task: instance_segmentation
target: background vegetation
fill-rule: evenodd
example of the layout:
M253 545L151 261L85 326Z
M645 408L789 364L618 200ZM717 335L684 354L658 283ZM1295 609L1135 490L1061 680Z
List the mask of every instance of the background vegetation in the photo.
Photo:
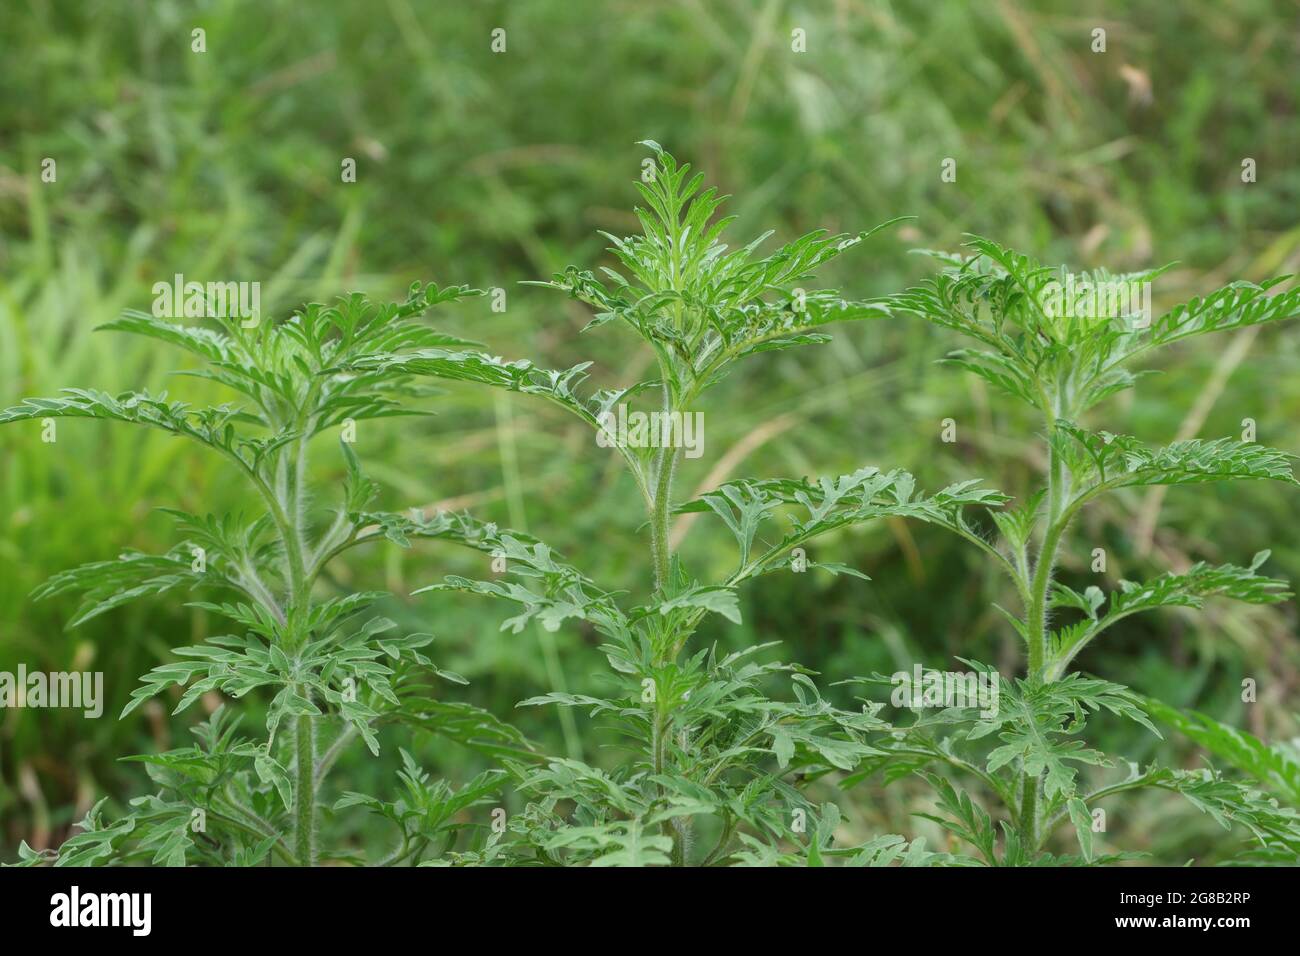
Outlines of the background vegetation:
M900 290L930 269L909 247L950 248L975 231L1050 261L1127 270L1180 260L1156 287L1156 308L1230 281L1300 271L1300 96L1296 7L1282 0L1184 4L682 0L659 2L127 2L95 4L33 0L5 5L0 42L0 405L74 384L200 394L203 383L167 379L172 354L92 329L128 307L149 308L152 283L172 277L261 280L264 315L351 290L397 298L414 278L507 289L504 314L478 299L444 316L448 330L557 368L594 357L606 384L630 380L652 360L629 340L581 338L582 308L516 282L607 260L597 229L627 233L644 138L655 139L723 185L746 234L771 227L782 240L815 227L852 232L900 214L919 218L842 257L820 278L858 297ZM167 597L133 605L66 632L72 601L32 602L30 590L57 570L133 548L167 550L172 528L155 506L217 511L239 505L238 487L215 461L157 433L64 421L56 445L42 444L36 426L0 431L0 669L104 670L107 699L100 721L65 710L0 711L0 857L11 858L19 840L50 847L104 793L122 801L147 789L142 772L117 757L183 742L198 712L173 720L160 703L115 720L142 672L202 635L206 618ZM915 319L846 325L828 347L777 354L736 372L706 423L706 456L686 464L683 488L710 487L733 475L841 474L867 463L908 468L930 489L969 476L1018 495L1041 467L1031 420L988 396L978 380L932 366L955 340ZM366 423L357 446L388 507L453 506L535 533L609 581L644 579L642 542L617 463L561 412L480 389L451 388L428 422ZM826 559L860 567L874 579L778 575L748 594L744 628L718 629L728 643L782 639L782 655L836 678L970 656L1011 667L1020 649L1003 620L987 609L1000 583L975 553L941 531L899 523L836 540ZM1279 742L1293 737L1300 662L1293 606L1210 605L1210 611L1133 619L1080 661L1083 667ZM1300 581L1294 493L1264 483L1129 494L1090 514L1066 556L1067 570L1087 583L1090 548L1107 548L1109 585L1206 560L1241 563L1271 546L1270 573ZM1238 434L1249 416L1267 445L1300 449L1300 326L1191 341L1172 355L1181 370L1107 406L1103 427L1153 441ZM602 668L591 634L500 633L501 606L438 594L384 610L403 625L436 632L439 663L471 678L459 695L512 720L545 751L602 761L579 713L568 724L515 702L557 688L582 693ZM1106 843L1176 862L1214 859L1223 831L1174 797L1150 795L1111 812ZM837 798L848 840L883 832L928 832L921 788L868 780ZM402 594L464 568L462 553L430 545L355 554L346 589L378 583ZM419 736L405 743L433 774L466 780L482 758ZM1114 749L1196 766L1197 748L1177 736L1162 743L1116 723ZM376 761L358 750L337 775L355 790L387 790L400 758L392 746ZM725 560L715 529L682 521L677 528L695 565ZM1240 703L1242 678L1259 680L1259 704ZM340 183L342 158L357 159L358 182ZM58 160L57 183L39 181L42 158ZM958 422L958 443L940 442L941 419ZM207 53L190 52L192 28L206 29ZM957 182L939 181L943 158L957 159ZM507 30L507 52L489 51L493 28ZM791 52L792 29L806 30L807 53ZM1258 182L1240 182L1245 157L1257 162ZM357 843L382 838L358 816ZM1107 52L1091 52L1095 27L1107 30Z

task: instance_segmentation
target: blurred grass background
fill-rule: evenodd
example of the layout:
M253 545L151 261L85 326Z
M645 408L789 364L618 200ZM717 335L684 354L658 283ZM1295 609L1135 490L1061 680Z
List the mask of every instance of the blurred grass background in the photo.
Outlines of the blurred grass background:
M1155 290L1158 308L1227 282L1300 270L1300 135L1297 4L1276 0L1189 4L735 0L317 3L9 0L0 16L0 404L74 385L161 389L203 400L202 382L168 379L178 356L92 329L127 307L148 308L153 282L171 278L261 280L264 315L351 290L398 297L413 278L507 289L504 315L480 300L438 319L502 355L560 367L593 358L600 384L632 381L651 361L616 332L578 336L587 318L571 301L516 282L608 261L596 229L629 233L643 138L656 139L734 196L735 241L773 227L779 241L806 229L858 230L899 214L919 217L838 261L823 280L858 298L898 289L926 274L912 247L952 248L970 230L1052 261L1125 270L1179 260ZM69 603L32 603L31 588L64 567L173 543L159 505L214 512L240 503L220 462L166 437L102 423L62 422L57 444L42 444L36 426L0 430L0 669L103 669L108 700L101 721L60 710L0 712L0 856L11 857L18 841L55 846L98 795L129 799L148 784L120 755L186 743L195 714L172 720L161 705L115 720L140 674L208 626L177 597L146 601L68 633ZM1040 469L1032 423L976 381L932 364L955 342L930 327L902 319L839 329L834 344L751 361L711 397L705 457L685 468L682 492L740 475L839 474L868 463L909 468L928 488L973 475L1020 496ZM528 400L453 388L427 423L370 423L357 447L392 508L439 503L528 529L609 584L640 588L648 574L639 508L616 463L576 424ZM732 644L780 638L784 654L835 679L965 655L1016 668L1019 649L989 603L1006 596L985 562L940 531L898 522L822 545L816 557L858 565L875 580L775 577L746 596L745 626L701 635ZM1084 657L1081 666L1277 740L1293 737L1298 664L1294 604L1132 619ZM1271 546L1270 572L1300 581L1296 495L1282 486L1238 485L1118 498L1088 514L1070 545L1071 574L1088 584L1091 548L1108 549L1108 586L1200 559L1240 563ZM1094 425L1156 441L1237 433L1253 417L1262 443L1300 449L1300 327L1192 342L1169 357L1169 372L1107 405ZM443 595L401 600L388 613L438 635L439 663L472 679L458 694L511 719L550 752L618 760L580 714L567 733L552 711L514 710L517 700L556 688L587 690L605 667L590 634L559 633L550 655L536 633L499 634L502 607ZM1193 810L1156 795L1111 810L1109 844L1173 862L1220 853L1220 831ZM355 553L338 587L385 586L400 595L464 567L461 554L427 546ZM926 832L919 787L865 783L842 795L847 840L881 832ZM1097 720L1102 748L1193 765L1195 749ZM729 542L702 521L685 535L685 558L701 577L730 560ZM337 774L352 790L389 789L397 754L390 745L379 761L354 753ZM478 758L435 739L406 740L431 771L460 779L479 768ZM1259 704L1239 703L1242 677L1259 680ZM318 480L337 478L335 456L321 449ZM959 443L940 443L940 420L957 420ZM342 158L357 160L357 183L340 183ZM40 182L43 158L57 160L57 183ZM491 30L506 29L507 52L490 52ZM207 53L190 52L193 28L205 29ZM940 182L940 163L957 160L957 182ZM1256 160L1258 182L1240 182L1244 158ZM805 30L807 53L791 51L792 30ZM1092 52L1094 28L1106 30L1106 53ZM358 842L382 839L350 818Z

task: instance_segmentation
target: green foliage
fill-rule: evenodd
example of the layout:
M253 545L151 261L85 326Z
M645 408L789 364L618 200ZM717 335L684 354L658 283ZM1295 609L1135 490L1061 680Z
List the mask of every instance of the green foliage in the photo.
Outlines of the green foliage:
M673 498L673 477L682 449L672 442L618 449L635 478L649 521L653 587L647 602L634 606L558 557L548 546L502 534L498 554L508 570L496 580L451 577L425 591L461 591L501 598L521 607L502 627L519 634L534 620L547 630L581 623L603 637L612 691L602 696L553 691L522 703L580 708L605 725L627 757L611 773L572 758L513 768L521 791L531 799L495 852L513 861L544 864L720 864L832 859L830 834L808 823L820 814L792 782L850 770L879 752L870 740L888 730L873 704L847 711L825 700L804 668L755 660L766 644L731 654L689 646L707 614L740 624L739 585L760 574L789 568L800 546L817 537L878 518L903 515L965 529L961 511L970 504L997 504L1002 497L965 481L930 497L918 494L910 474L870 468L819 482L737 480L680 506ZM650 346L657 360L659 378L584 398L577 393L588 364L558 373L465 351L427 350L387 365L402 372L491 385L556 401L598 431L615 406L650 394L667 413L685 413L737 361L758 352L826 341L819 328L834 320L882 316L880 306L847 306L833 290L805 291L814 269L867 238L811 233L765 256L757 251L765 236L731 252L718 239L732 220L713 219L722 199L654 143L650 143L655 174L637 185L648 207L636 211L643 233L626 239L606 235L623 270L603 269L604 279L572 267L547 283L596 310L590 329L617 321ZM670 544L670 516L688 512L713 513L734 533L740 550L739 566L722 581L701 581L693 576ZM861 862L897 860L905 851L896 841L860 851ZM774 681L784 674L794 699L768 697ZM791 530L763 534L780 513L790 518ZM911 863L929 859L922 844L905 849ZM861 573L829 564L831 572Z
M1082 315L1053 306L1055 283L1150 283L1164 270L1124 276L1050 269L985 239L971 239L972 257L938 256L949 268L919 289L860 304L813 284L818 269L871 236L810 233L763 255L766 234L733 250L720 240L733 220L716 216L723 199L653 141L635 237L605 235L620 269L564 270L545 283L595 311L589 326L629 329L655 356L656 375L627 387L587 392L588 362L555 372L525 360L503 360L415 320L429 308L477 294L466 287L413 286L405 303L378 306L359 296L307 307L284 323L184 328L135 311L107 326L180 348L202 364L183 373L239 395L239 402L195 408L162 395L74 390L0 411L0 424L68 416L145 424L215 450L258 496L254 514L199 515L172 509L179 543L159 556L132 551L55 575L37 597L82 596L73 626L145 597L184 587L205 595L188 606L235 625L146 673L122 715L166 694L180 714L199 700L265 698L265 726L246 739L224 705L195 729L199 745L135 757L158 788L110 823L101 800L56 855L21 848L20 865L366 863L357 852L321 842L321 786L342 751L357 740L379 755L382 728L397 725L444 736L501 763L457 787L434 779L402 748L397 799L345 790L332 813L366 812L398 832L384 865L1076 865L1127 861L1137 854L1106 852L1093 817L1111 797L1141 789L1175 792L1225 828L1243 827L1255 840L1240 859L1293 862L1300 850L1293 756L1200 715L1186 715L1070 666L1099 635L1144 610L1199 607L1211 595L1267 605L1289 597L1286 582L1257 573L1270 555L1261 551L1248 567L1203 563L1110 593L1058 581L1059 549L1080 510L1109 491L1260 478L1295 484L1288 455L1250 442L1186 440L1162 448L1077 424L1101 402L1140 380L1126 365L1155 348L1201 334L1281 321L1300 309L1300 292L1238 282L1147 321L1137 310ZM547 399L609 439L608 416L636 402L683 417L745 357L829 340L829 323L913 312L981 343L948 359L1029 405L1042 419L1047 468L1044 486L1010 509L1007 496L965 479L926 496L908 472L866 466L831 479L733 479L684 503L674 495L680 443L616 444L646 510L651 579L633 595L586 574L538 539L455 513L371 511L378 490L343 437L343 481L331 504L308 480L311 440L359 421L420 414L426 379L466 382ZM768 660L769 643L728 652L704 640L708 629L742 625L741 591L754 577L813 568L868 581L855 567L807 561L804 545L876 520L909 518L949 530L988 556L1013 584L1020 607L1002 612L1026 648L1025 674L998 682L992 708L949 703L906 721L868 698L843 707L824 694L807 667ZM346 551L380 539L406 547L420 538L453 542L492 560L494 577L447 576L422 592L480 594L517 605L501 630L594 633L609 669L580 694L557 688L518 705L580 711L611 739L620 759L612 769L572 756L541 755L517 729L468 704L441 700L435 681L465 683L427 656L434 638L372 613L385 592L325 593L325 570ZM842 811L812 792L824 782L849 787L878 774L889 783L917 774L933 791L933 805L919 814L953 838L946 853L893 833L841 846ZM1104 752L1086 734L1099 714L1138 725L1159 737L1155 721L1176 727L1245 775L1135 764ZM671 521L679 515L715 516L736 540L737 562L729 574L696 576L676 550ZM525 805L499 826L482 824L478 810L509 782ZM1078 850L1060 854L1052 839L1068 821ZM964 661L981 678L1001 677L987 665ZM1057 625L1056 610L1080 615Z
M1086 430L1075 422L1104 399L1135 385L1140 375L1125 366L1153 349L1204 333L1275 322L1300 314L1300 290L1278 291L1279 279L1259 285L1238 282L1173 308L1156 319L1143 315L1136 295L1126 300L1131 308L1109 309L1101 298L1061 301L1061 289L1103 290L1107 283L1151 283L1163 270L1123 277L1050 268L983 238L970 238L970 257L939 255L946 268L923 286L887 299L890 305L977 340L983 348L954 351L948 359L1032 407L1042 418L1047 457L1046 481L1021 506L991 515L1000 538L967 535L1005 570L1020 600L1021 613L1003 612L1026 647L1026 676L1003 684L995 715L950 707L935 716L917 718L850 782L883 769L888 780L932 764L972 779L1002 803L1002 853L992 816L945 778L930 774L943 814L932 817L974 850L984 864L1063 862L1047 849L1052 832L1068 819L1076 832L1083 861L1101 860L1092 824L1093 805L1114 794L1151 786L1179 793L1226 827L1244 825L1270 860L1296 852L1297 818L1292 810L1210 770L1190 771L1155 767L1090 791L1082 780L1117 762L1084 742L1091 715L1103 710L1157 732L1148 714L1185 730L1261 781L1276 784L1277 763L1264 759L1268 749L1217 725L1195 722L1116 683L1083 676L1069 669L1078 654L1103 633L1136 613L1166 607L1200 608L1206 596L1220 596L1254 604L1274 603L1290 597L1286 582L1256 573L1270 555L1259 552L1249 566L1194 564L1186 572L1165 574L1144 585L1123 580L1109 598L1095 585L1079 591L1058 580L1059 548L1081 508L1108 492L1131 487L1264 479L1296 484L1288 454L1250 442L1187 440L1156 449L1130 437ZM1053 610L1081 611L1082 618L1053 627ZM995 733L1001 744L989 750L981 741ZM991 669L971 664L984 676Z
M807 289L816 269L861 244L878 231L902 220L895 219L855 235L812 232L764 256L758 251L771 232L732 250L720 239L734 219L714 217L724 198L711 188L701 190L704 176L677 162L657 144L646 141L655 158L653 177L636 185L648 207L635 209L643 233L622 238L603 232L624 272L602 267L603 278L572 266L541 285L562 291L596 311L587 330L618 320L655 352L659 378L582 397L579 391L591 363L556 371L539 368L527 360L506 361L476 352L444 348L421 349L399 357L359 358L358 368L473 382L549 399L598 429L610 410L647 392L660 397L663 411L684 413L742 359L763 352L830 341L821 328L833 322L885 317L888 309L873 303L849 303L835 289ZM620 444L619 448L649 504L660 496L654 483L672 473L662 455Z
M141 597L184 586L223 598L191 602L191 607L234 623L238 631L174 650L178 658L147 673L122 714L177 688L176 714L213 692L235 701L253 693L269 698L261 742L235 736L235 722L220 707L196 730L203 745L138 757L160 791L132 801L129 812L106 825L100 803L57 855L58 865L136 861L255 865L273 857L301 865L353 855L317 844L321 784L343 749L357 739L378 755L380 725L400 722L496 754L526 755L531 747L516 731L476 708L442 702L430 678L463 685L463 677L437 667L426 653L433 635L400 632L395 622L371 612L382 591L325 596L318 585L327 566L350 548L383 538L407 547L413 538L443 539L483 551L497 547L497 530L460 514L397 515L367 510L378 488L362 471L346 430L341 445L346 477L334 507L322 515L323 490L308 486L309 440L339 426L351 431L358 421L424 412L411 404L429 391L384 366L408 351L469 344L416 321L429 308L477 294L466 287L415 286L402 304L377 305L356 294L332 306L310 305L279 325L218 318L218 328L183 327L137 312L106 326L181 347L204 362L188 375L212 380L241 394L244 404L198 408L134 392L115 397L84 389L68 389L63 399L31 399L0 414L0 422L82 416L148 425L189 438L224 456L257 494L260 512L207 517L170 509L183 542L163 556L129 553L58 574L36 592L39 598L78 593L85 598L73 626ZM463 813L496 789L501 774L489 772L457 791L430 781L403 750L405 798L394 804L349 794L334 809L365 806L398 824L404 842L386 863L408 862L448 851L467 824ZM332 729L333 740L322 752L318 738Z
M1061 627L1051 633L1050 657L1055 662L1051 672L1058 675L1089 642L1122 619L1141 612L1166 607L1202 608L1205 597L1219 596L1250 604L1269 604L1283 601L1292 596L1285 581L1256 574L1257 569L1269 558L1269 551L1257 553L1248 568L1231 565L1212 566L1200 561L1181 574L1169 572L1145 584L1121 580L1118 591L1112 593L1108 604L1101 590L1091 585L1082 594L1059 582L1053 582L1049 604L1051 608L1066 607L1083 611L1085 619ZM1101 613L1103 603L1107 608Z
M1051 268L979 236L968 239L971 256L937 255L947 268L925 285L889 298L890 303L978 341L983 349L954 351L946 360L980 376L1002 392L1034 406L1051 421L1073 419L1118 392L1133 387L1140 376L1124 366L1156 348L1209 332L1233 330L1288 319L1300 312L1300 289L1275 292L1286 276L1261 284L1235 282L1213 293L1176 306L1157 319L1142 315L1138 297L1119 293L1124 286L1150 284L1168 268L1132 274L1111 274L1103 270L1071 274L1065 267ZM1071 301L1062 291L1088 288Z
M1183 733L1214 755L1235 767L1294 805L1300 805L1300 763L1292 747L1276 744L1269 746L1250 733L1226 725L1202 713L1185 713L1153 699L1143 699L1143 706L1153 718Z
M458 818L464 811L487 802L499 790L503 772L494 770L484 772L457 790L442 780L432 784L428 775L407 751L401 750L403 768L398 775L405 792L403 797L391 803L368 795L348 791L333 805L335 811L353 807L362 807L388 820L399 829L400 845L384 862L389 865L404 862L420 863L425 852L432 851L435 859L450 850L466 827Z
M119 4L108 18L86 4L7 4L0 88L4 277L0 319L0 404L80 382L110 393L147 386L199 404L228 397L202 383L168 385L160 342L88 333L172 272L262 278L266 312L358 287L381 297L445 262L479 285L549 275L564 261L607 265L596 224L620 235L638 228L617 212L629 178L628 144L649 135L701 160L737 198L727 207L785 239L821 223L837 231L917 212L915 243L951 249L961 229L998 227L1003 243L1058 259L1146 268L1149 255L1183 260L1158 288L1210 289L1211 275L1255 278L1293 269L1295 189L1294 51L1277 28L1277 3L1095 5L1098 16L1121 23L1129 72L1091 51L1077 21L1028 4L872 4L870 16L846 17L838 4L774 5L757 17L753 3L627 5L595 24L585 3L514 3L504 25L494 4L441 5L434 30L415 5L207 5L202 14L214 60L199 70L188 46L187 3ZM52 572L131 547L155 555L173 548L172 526L122 503L180 501L193 512L239 510L241 489L217 458L200 459L162 432L61 422L57 446L42 444L37 426L0 429L0 627L6 668L65 668L93 647L113 714L121 709L136 676L166 659L168 645L197 643L208 615L181 608L181 587L61 632L76 603L26 598ZM980 383L928 367L937 332L923 323L861 322L832 344L745 363L724 387L737 416L717 419L708 437L720 454L758 423L796 424L751 452L737 474L846 474L863 462L908 466L931 489L973 474L1020 496L1024 463L999 412L997 446L966 442ZM639 567L604 455L587 455L549 407L456 388L417 429L447 436L430 468L428 445L402 423L363 433L367 466L400 506L471 494L475 511L508 524L508 473L496 451L494 407L512 406L528 525L582 562L608 586L628 587ZM790 638L788 655L835 678L882 668L891 650L937 663L961 626L967 656L1003 661L975 599L985 555L919 527L913 533L923 563L899 572L901 538L883 528L837 538L809 554L871 571L871 589L821 573L769 577L742 595L748 630ZM1237 670L1293 683L1297 645L1284 641L1290 606L1236 608L1223 601L1204 616L1185 612L1137 617L1080 661L1231 722ZM82 792L131 794L139 772L114 760L165 730L185 736L194 708L175 720L86 721L67 709L7 722L0 764L0 857L19 842L55 846L84 811ZM1239 564L1271 545L1268 575L1295 579L1300 555L1283 534L1294 508L1287 487L1260 484L1170 495L1157 546ZM437 630L436 656L473 679L454 695L500 713L550 680L541 648L493 634L490 602L441 603L437 624L395 616L410 630ZM1297 449L1295 341L1289 328L1261 335L1213 408L1202 436L1224 435L1240 414L1258 415L1265 442ZM613 371L636 359L624 334L573 340L574 304L512 292L507 313L461 333L560 368L586 357ZM1165 443L1207 383L1227 337L1178 346L1178 371L1140 392L1129 422L1090 422ZM873 245L871 272L852 272L866 248L828 264L825 280L856 297L902 288L923 264L887 240ZM430 581L424 548L398 553L382 544L351 555L340 580ZM903 800L861 787L842 806L857 832L909 833ZM568 689L598 695L601 657L576 629L554 635ZM907 420L931 407L959 417L962 454L933 454L932 429ZM433 743L413 749L429 767L466 780L483 768L469 754ZM1251 724L1272 741L1296 732L1284 700L1263 692ZM1111 842L1144 838L1158 791L1112 822ZM1171 819L1154 852L1174 865L1203 832ZM1118 537L1132 495L1100 502L1088 525ZM557 753L565 741L541 710L520 724ZM934 143L962 161L958 181L936 188ZM356 141L359 182L336 182L342 140ZM1220 157L1257 159L1259 182L1242 186ZM498 24L511 28L511 55L487 56L484 38ZM361 747L336 772L384 773ZM783 40L794 25L806 29L810 55L790 54ZM39 183L36 159L59 157L59 184ZM1141 581L1165 569L1123 559L1123 575ZM358 812L342 821L384 836L383 821ZM43 800L28 800L23 768L36 769ZM700 548L711 529L696 522L683 547ZM403 83L392 82L393 51L402 51ZM1099 724L1097 742L1105 740L1131 731ZM1138 96L1143 72L1152 80L1150 103ZM401 766L385 740L384 770Z
M1271 479L1295 484L1289 455L1254 443L1227 439L1178 441L1164 448L1151 448L1128 436L1113 435L1106 432L1091 434L1058 419L1053 450L1071 474L1078 489L1070 507L1075 507L1103 492L1119 488L1155 485L1172 485L1255 479Z
M622 238L603 232L624 272L602 267L604 282L592 272L570 267L546 283L596 310L588 329L615 320L624 323L656 351L669 408L681 408L719 381L735 362L756 353L830 341L827 335L813 330L832 322L884 316L884 310L872 304L848 304L834 289L804 290L800 284L812 280L816 269L900 219L893 220L856 235L811 232L762 257L757 250L771 235L770 231L733 250L720 240L736 217L714 217L725 198L710 187L702 190L703 172L694 175L653 141L645 141L657 160L652 177L635 185L649 208L635 208L643 233Z
M927 497L916 492L914 477L902 471L883 472L873 466L834 479L822 478L814 484L804 480L733 480L677 508L677 513L710 512L720 518L737 540L741 563L727 583L732 584L769 571L788 568L791 550L819 536L882 517L906 517L942 526L963 534L973 533L963 517L963 508L974 505L995 506L1007 499L999 493L978 487L978 481L962 481ZM791 528L774 542L762 543L758 554L754 554L755 538L763 522L772 519L780 509L784 509ZM861 574L851 568L821 565L834 573Z

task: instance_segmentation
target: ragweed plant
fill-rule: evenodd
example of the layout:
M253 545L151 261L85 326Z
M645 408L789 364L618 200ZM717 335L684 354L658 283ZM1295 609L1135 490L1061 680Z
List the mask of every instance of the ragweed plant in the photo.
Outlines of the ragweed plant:
M168 509L177 527L177 545L165 555L130 552L58 574L38 591L38 598L75 592L85 597L73 626L141 597L184 588L213 597L190 605L233 623L236 631L173 651L178 658L147 673L122 716L161 693L180 690L174 713L209 695L267 697L265 732L243 737L230 707L222 705L195 729L197 745L139 757L159 790L134 800L128 812L109 823L101 800L55 856L22 848L23 861L78 865L118 862L253 864L269 859L300 866L352 855L318 839L322 784L341 752L360 741L378 754L379 729L396 720L500 754L527 749L519 734L478 709L440 699L432 680L464 681L436 667L426 653L432 634L397 634L394 622L368 613L385 592L338 593L321 579L328 566L354 547L385 539L405 546L414 538L441 538L491 550L497 546L495 530L460 515L396 514L369 510L379 488L365 475L351 446L358 421L421 413L412 406L428 389L383 366L409 351L471 344L417 322L426 310L478 293L467 288L416 285L401 304L377 305L356 294L332 306L310 305L280 324L218 319L214 328L178 324L134 311L105 327L176 345L200 360L199 368L180 373L208 379L237 393L241 402L199 407L138 391L115 396L76 387L53 399L31 399L0 413L0 423L82 417L150 426L193 441L221 457L248 486L258 506L248 514L203 515ZM403 752L403 798L393 802L347 793L334 809L363 806L392 820L401 838L388 863L416 860L451 845L465 825L464 809L487 798L503 775L491 770L455 790L433 781ZM338 431L344 478L332 504L312 481L308 455L314 439Z
M658 376L626 387L583 394L589 362L558 372L466 351L443 349L369 363L378 370L480 383L549 400L582 419L625 462L646 513L652 577L636 605L601 586L545 546L501 535L506 576L495 580L448 579L428 590L469 592L502 598L523 608L504 625L517 632L532 620L549 629L580 622L602 636L612 690L605 696L547 693L522 704L584 708L608 723L628 756L610 771L571 758L513 768L519 789L530 801L510 822L511 837L462 860L568 864L771 864L848 856L856 863L927 862L936 855L892 835L856 848L833 847L836 806L815 807L794 784L795 775L850 771L877 751L869 741L888 729L871 704L850 710L831 705L800 666L760 662L767 643L729 654L691 644L707 614L740 623L739 588L763 574L817 567L803 548L818 537L887 515L905 515L959 529L961 508L1002 499L968 481L929 497L918 494L909 474L870 467L834 479L732 481L692 502L674 498L674 477L682 452L679 429L704 395L739 362L760 353L828 341L827 324L885 315L879 306L849 305L832 289L804 289L816 269L871 236L810 233L765 255L757 251L766 235L734 250L720 241L732 219L715 217L723 198L654 143L646 143L655 155L654 176L637 184L646 206L635 210L643 230L633 237L607 236L619 267L592 272L571 267L544 284L594 309L589 327L621 326L654 350ZM674 550L670 521L683 511L713 514L734 534L739 550L735 569L721 581L698 581ZM617 434L612 424L638 399L657 415L649 429L663 439L643 442ZM769 687L788 680L791 695L773 700ZM858 573L844 566L821 564L828 573Z
M1094 585L1079 591L1057 578L1070 527L1083 509L1104 495L1140 487L1267 479L1295 485L1289 455L1247 440L1187 440L1156 448L1129 436L1089 430L1083 421L1107 398L1134 386L1141 374L1130 367L1157 349L1203 334L1274 322L1300 314L1300 290L1277 292L1278 279L1261 285L1239 282L1175 307L1154 320L1134 296L1098 296L1098 291L1141 288L1164 270L1118 277L1101 272L1072 277L976 236L969 241L970 257L940 255L947 268L924 285L889 299L890 304L975 340L979 347L953 351L946 360L981 377L999 392L1025 403L1040 417L1048 467L1042 488L1016 507L989 512L995 529L964 528L964 536L1005 572L1018 597L1019 609L1003 612L1025 647L1024 675L1003 684L997 715L983 716L961 705L922 713L880 747L889 753L870 760L863 773L883 770L888 780L918 770L936 787L939 811L934 818L990 865L1094 859L1094 810L1116 795L1146 787L1178 792L1225 826L1242 824L1268 854L1293 858L1300 849L1300 818L1249 783L1233 781L1210 769L1184 770L1153 765L1107 780L1081 769L1116 767L1117 761L1086 745L1083 735L1090 715L1105 710L1158 733L1153 718L1193 731L1195 722L1112 681L1084 675L1073 668L1080 652L1134 614L1172 607L1198 608L1212 595L1260 605L1289 598L1286 583L1259 573L1269 553L1258 553L1246 566L1197 564L1143 583L1124 581L1108 595ZM1066 821L1074 824L1081 854L1058 859L1047 853L1048 838ZM979 784L1003 809L992 815L972 796L935 771L944 767ZM1234 733L1238 766L1258 768L1266 763L1246 737ZM1200 738L1230 752L1228 729L1206 721ZM1062 301L1061 288L1084 290L1089 294Z

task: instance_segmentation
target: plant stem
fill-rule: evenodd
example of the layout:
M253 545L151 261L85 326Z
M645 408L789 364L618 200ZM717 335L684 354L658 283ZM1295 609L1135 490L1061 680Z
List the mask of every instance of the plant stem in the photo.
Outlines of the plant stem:
M1047 612L1049 596L1058 549L1069 519L1066 509L1069 482L1065 466L1055 444L1056 424L1061 412L1059 396L1052 404L1045 421L1048 440L1047 499L1047 523L1029 587L1029 603L1026 614L1027 680L1031 687L1039 687L1045 679L1050 653L1050 637ZM1037 849L1038 833L1037 811L1039 775L1022 773L1020 826L1026 851L1032 853Z
M295 854L301 866L316 866L315 827L316 793L314 780L315 758L314 728L312 716L301 715L297 718L296 729L297 771L295 790L296 813Z
M1020 826L1023 842L1026 852L1033 853L1037 847L1037 801L1038 779L1036 775L1023 774L1022 785L1022 794L1020 814Z
M1064 529L1063 525L1054 519L1050 520L1036 564L1030 590L1030 603L1026 623L1026 637L1028 644L1027 678L1031 686L1038 686L1043 680L1048 650L1047 604L1056 552Z
M670 503L677 452L675 447L666 445L659 450L650 511L651 538L655 591L662 596L667 594L670 582L672 549L669 534ZM652 723L651 760L655 775L663 774L664 769L666 742L665 724L669 722L669 715L663 711L656 695L656 712ZM685 835L670 820L661 825L662 832L672 840L671 862L677 867L684 863ZM664 648L655 650L655 656L675 655L677 643L676 639L668 641ZM665 386L664 395L664 410L669 413L673 407L669 391Z
M1065 465L1056 447L1054 439L1060 409L1058 400L1046 417L1045 423L1048 437L1047 502L1047 522L1042 543L1035 562L1033 578L1030 584L1026 623L1026 638L1028 645L1027 678L1031 686L1037 686L1043 682L1049 651L1049 641L1047 605L1058 548L1068 522L1066 511L1069 484Z
M661 450L659 456L651 518L651 532L655 582L655 590L666 594L671 570L671 545L669 539L669 520L671 489L677 456L675 448L667 447Z
M284 500L276 502L281 519L278 523L285 552L289 583L289 625L286 644L295 651L310 639L306 626L311 587L306 568L306 551L304 489L307 460L307 436L311 425L307 422L299 422L303 437L293 444L292 457L281 465L287 476L283 493ZM296 719L296 777L294 782L295 854L301 866L316 866L315 826L316 822L316 762L314 717L301 713ZM296 692L310 698L310 689L300 684Z

